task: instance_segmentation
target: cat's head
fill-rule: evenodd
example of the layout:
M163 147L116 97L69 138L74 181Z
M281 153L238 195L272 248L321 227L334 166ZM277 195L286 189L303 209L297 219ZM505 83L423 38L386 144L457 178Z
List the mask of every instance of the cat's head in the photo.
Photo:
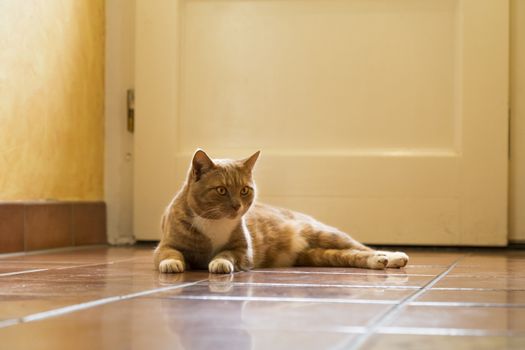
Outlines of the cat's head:
M188 203L191 209L198 215L206 219L238 218L246 213L254 201L256 192L255 184L253 180L252 173L255 163L259 155L259 151L248 158L240 160L228 160L218 159L212 160L203 150L197 150L193 157L190 171L188 175Z

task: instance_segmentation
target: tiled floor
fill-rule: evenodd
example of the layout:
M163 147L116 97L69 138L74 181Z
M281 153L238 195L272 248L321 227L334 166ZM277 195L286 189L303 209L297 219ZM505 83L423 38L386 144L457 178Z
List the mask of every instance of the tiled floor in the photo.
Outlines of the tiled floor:
M411 261L407 268L382 271L335 268L296 268L252 271L228 276L209 275L206 271L188 272L177 275L163 275L154 271L151 260L152 247L118 248L103 247L61 252L52 252L20 256L0 256L0 349L293 349L525 349L525 251L494 250L460 251L436 251L409 250Z

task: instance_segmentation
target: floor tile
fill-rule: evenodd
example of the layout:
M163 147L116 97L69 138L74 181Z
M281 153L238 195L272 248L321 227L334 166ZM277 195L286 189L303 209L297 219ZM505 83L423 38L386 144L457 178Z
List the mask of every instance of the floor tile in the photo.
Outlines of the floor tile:
M417 265L440 266L448 266L466 256L466 252L448 252L432 250L426 251L414 251L408 250L407 253L410 259L408 265L408 266Z
M0 278L5 276L7 275L11 275L17 273L22 273L26 271L28 272L32 272L38 269L28 266L28 267L13 265L2 265L4 264L0 265ZM39 270L42 269L41 267Z
M53 269L70 268L80 266L76 263L61 262L29 261L14 261L4 260L0 259L0 278L8 276L15 274L30 273L47 270Z
M2 320L15 319L42 312L56 309L92 300L93 299L82 295L77 296L73 295L56 297L57 296L25 295L10 295L0 294L0 321Z
M50 296L75 295L79 293L92 297L100 297L117 294L125 294L178 284L200 281L208 278L208 272L190 272L182 274L171 274L167 275L152 271L141 273L139 269L121 272L115 269L101 267L94 271L90 269L77 269L57 270L0 278L0 294L33 295L46 295Z
M481 337L479 336L444 336L422 335L385 335L381 334L373 337L360 348L364 350L381 350L385 349L394 350L426 350L443 349L466 350L470 350L525 349L525 337L514 337L492 336Z
M522 266L516 266L512 264L505 264L505 266L490 266L468 265L461 265L457 266L450 271L446 276L452 277L459 276L463 277L464 276L471 277L469 276L488 277L521 277L525 278L525 265L519 264Z
M433 279L433 276L390 275L381 275L377 274L365 275L339 274L321 274L299 273L247 273L234 276L234 282L243 283L287 284L304 284L343 285L366 286L377 286L418 288L424 285Z
M473 254L460 261L460 262L450 273L451 276L460 275L495 276L504 276L525 277L525 251L512 251L508 252L502 251L504 252L482 253Z
M464 258L460 261L459 265L482 265L484 266L497 265L503 262L508 263L515 263L513 264L525 263L525 250L505 250L501 249L499 250L491 250L487 251L473 252L469 254Z
M179 290L170 291L157 294L152 296L163 298L195 298L204 299L208 298L227 299L253 299L274 300L278 299L285 300L307 299L330 302L379 302L381 301L393 303L403 299L410 295L415 291L408 289L355 288L350 286L342 287L336 287L310 286L298 287L255 285L239 285L229 282L220 282L205 282Z
M149 263L153 266L153 248L148 246L146 247L115 247L99 246L101 247L69 249L61 251L35 252L24 254L0 256L0 263L9 261L18 262L62 262L84 264L98 262L109 262L116 259L131 258L137 258Z
M435 288L464 288L487 289L512 290L525 290L525 277L516 277L512 276L506 277L490 276L486 275L484 276L446 276L433 286Z
M376 270L356 268L342 268L320 267L300 267L278 268L256 269L251 272L285 273L309 273L332 274L336 274L379 275L421 275L436 276L446 270L446 267L435 267L423 265L411 265L403 268L392 268L381 270Z
M139 298L106 305L40 321L27 323L0 329L0 336L3 346L10 349L22 348L33 349L42 349L95 348L99 349L136 348L172 349L177 348L200 349L240 349L261 348L268 344L273 344L272 349L286 349L292 344L301 348L330 348L349 342L353 336L353 331L367 324L378 314L385 311L386 305L334 305L330 307L325 304L310 303L195 301L145 298ZM26 334L32 334L31 339L26 338Z
M160 288L206 280L209 276L208 272L189 272L182 274L161 274L155 271L150 263L139 262L127 260L119 263L101 264L80 267L72 266L60 267L43 271L7 276L0 276L0 307L0 319L15 317L22 317L31 314L50 310L54 308L101 299L152 290Z
M401 269L372 270L349 268L296 268L266 269L229 275L212 275L205 271L189 271L182 274L159 274L152 263L153 245L123 248L103 247L29 254L0 256L0 338L4 349L89 349L142 348L171 349L175 348L212 349L346 349L360 339L368 339L361 349L429 349L436 348L467 349L524 348L525 326L525 253L520 251L494 250L475 250L407 249L411 258L410 265ZM400 304L427 286L439 276L443 278L408 304ZM367 333L388 311L392 316L369 337Z
M250 338L249 346L244 347L230 348L227 350L240 349L262 349L288 350L301 348L301 350L310 349L314 350L325 349L340 349L347 344L352 343L357 335L345 333L329 332L276 331L262 330L253 329L248 331ZM202 349L210 349L214 348L213 343L212 346Z
M440 307L418 306L407 306L399 315L384 327L425 329L462 329L502 332L509 332L521 334L525 336L525 308L479 307Z
M456 303L478 303L501 304L514 304L525 305L525 291L508 291L486 290L437 290L433 289L426 292L414 301L419 302L433 302Z

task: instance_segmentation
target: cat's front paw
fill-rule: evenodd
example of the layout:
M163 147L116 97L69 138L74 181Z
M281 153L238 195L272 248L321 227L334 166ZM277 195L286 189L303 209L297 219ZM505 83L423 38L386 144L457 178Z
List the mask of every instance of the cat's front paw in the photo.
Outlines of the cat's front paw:
M234 271L234 265L229 260L221 258L219 258L212 260L209 264L209 271L210 273L221 274L226 274L233 273Z
M159 267L159 271L163 273L180 273L184 272L185 269L184 262L180 260L174 259L165 259L160 262Z

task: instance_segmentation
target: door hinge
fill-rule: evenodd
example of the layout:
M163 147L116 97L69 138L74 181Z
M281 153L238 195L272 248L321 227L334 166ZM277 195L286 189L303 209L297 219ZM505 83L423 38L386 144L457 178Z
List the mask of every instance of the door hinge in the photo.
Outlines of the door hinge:
M135 117L134 119L135 103L135 98L134 89L128 89L127 92L127 130L131 133L135 132L134 131Z

